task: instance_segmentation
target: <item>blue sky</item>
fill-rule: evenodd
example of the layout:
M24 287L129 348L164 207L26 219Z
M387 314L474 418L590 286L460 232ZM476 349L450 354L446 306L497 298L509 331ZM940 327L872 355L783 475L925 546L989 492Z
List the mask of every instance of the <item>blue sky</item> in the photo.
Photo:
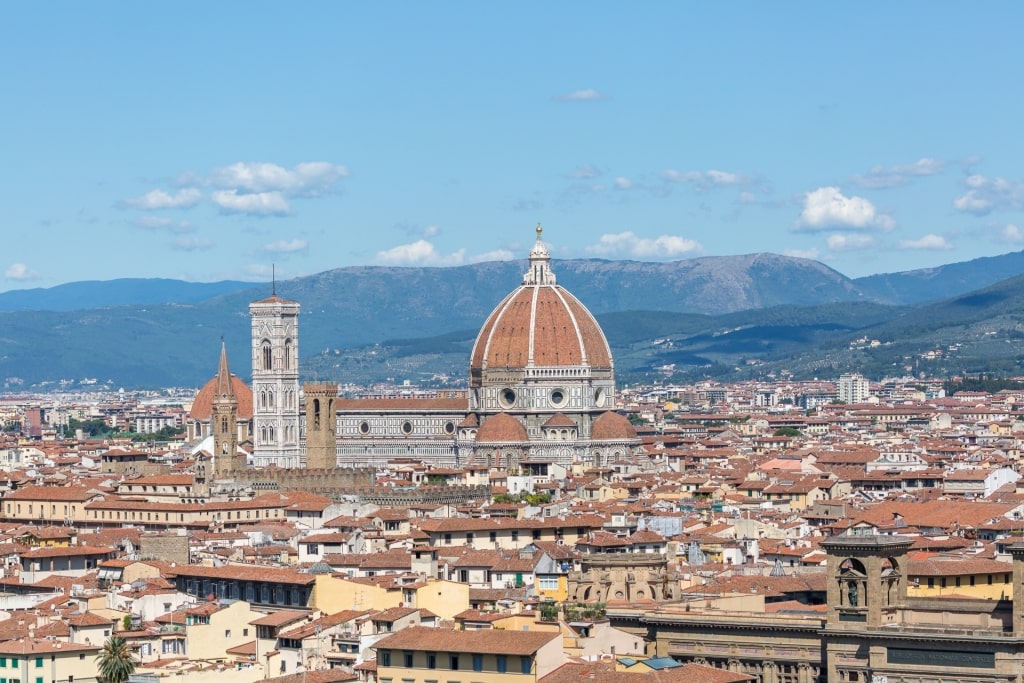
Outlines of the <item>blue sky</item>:
M815 258L850 276L919 268L1024 249L1024 144L1020 2L780 3L441 2L437 3L67 2L7 4L0 27L0 226L0 290L118 277L168 277L196 281L268 279L274 263L280 280L352 265L451 265L524 256L539 221L556 258L667 260L768 251Z

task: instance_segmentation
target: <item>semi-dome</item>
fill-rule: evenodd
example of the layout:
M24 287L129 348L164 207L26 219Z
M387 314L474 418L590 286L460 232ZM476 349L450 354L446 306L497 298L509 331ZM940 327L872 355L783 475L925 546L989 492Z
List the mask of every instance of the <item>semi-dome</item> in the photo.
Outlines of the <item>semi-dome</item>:
M608 411L600 415L594 422L591 437L596 441L634 440L638 438L638 433L628 418L616 412Z
M550 268L550 254L538 228L536 242L530 253L530 267L520 286L509 294L494 310L483 325L474 345L470 366L471 381L478 383L481 375L489 369L501 371L537 368L579 368L611 370L613 364L609 345L595 318L585 306L564 288L558 285Z
M477 433L476 438L477 443L508 443L527 442L529 438L525 428L519 420L505 413L499 413L486 420Z
M197 422L207 422L210 418L217 388L217 377L213 377L203 386L194 399L189 414L190 419ZM247 384L235 375L231 375L231 384L237 403L237 415L239 419L247 420L253 417L253 393Z

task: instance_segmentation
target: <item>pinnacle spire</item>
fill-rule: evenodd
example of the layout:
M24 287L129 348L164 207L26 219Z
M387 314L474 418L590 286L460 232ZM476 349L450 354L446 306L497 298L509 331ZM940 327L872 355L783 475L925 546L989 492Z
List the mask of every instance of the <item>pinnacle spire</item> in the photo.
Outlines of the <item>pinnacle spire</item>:
M222 346L218 368L215 400L231 400L235 398L227 356L226 349L226 345L222 336Z
M543 228L539 222L536 228L536 241L529 255L530 266L528 272L523 275L523 285L556 285L556 278L550 267L550 252L542 238Z

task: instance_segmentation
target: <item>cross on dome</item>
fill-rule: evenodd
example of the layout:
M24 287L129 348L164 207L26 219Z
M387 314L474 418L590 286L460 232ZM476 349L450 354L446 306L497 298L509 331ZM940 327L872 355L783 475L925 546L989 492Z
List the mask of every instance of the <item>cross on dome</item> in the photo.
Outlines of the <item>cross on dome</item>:
M536 241L529 255L530 267L523 277L523 285L556 285L556 279L550 268L550 253L546 244L542 238L543 227L538 223L536 230Z

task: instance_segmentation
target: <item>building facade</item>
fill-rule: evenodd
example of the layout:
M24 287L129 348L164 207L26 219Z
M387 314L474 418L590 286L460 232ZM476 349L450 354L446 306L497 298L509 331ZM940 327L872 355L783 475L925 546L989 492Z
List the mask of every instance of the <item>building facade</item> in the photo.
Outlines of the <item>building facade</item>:
M299 467L303 464L300 427L299 342L299 303L278 297L275 292L271 297L250 304L252 365L253 423L253 464L258 467L273 465L286 468Z

